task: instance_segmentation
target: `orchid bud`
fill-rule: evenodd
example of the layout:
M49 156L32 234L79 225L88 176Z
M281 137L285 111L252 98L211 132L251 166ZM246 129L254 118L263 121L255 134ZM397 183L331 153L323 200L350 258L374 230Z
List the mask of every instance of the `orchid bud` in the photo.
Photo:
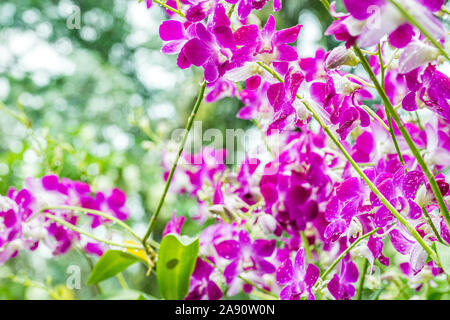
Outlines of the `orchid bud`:
M224 221L227 223L232 223L232 222L237 220L237 215L231 210L226 206L222 205L218 204L220 205L215 205L209 208L209 211L213 214L218 216Z
M268 235L273 234L276 229L277 225L277 223L275 219L272 215L268 214L263 214L258 217L257 222L258 226L260 227L264 234Z
M428 186L428 189L426 185L421 185L416 195L416 202L420 207L424 207L432 203L435 198L433 191ZM445 196L448 192L450 188L450 185L443 180L439 179L437 179L437 183L440 191L443 196Z
M331 51L326 59L325 63L325 67L328 69L334 69L344 65L355 67L359 62L359 60L356 56L353 51L348 49L344 46L340 46L335 48Z
M434 47L420 41L413 41L405 47L400 57L399 69L399 73L405 74L423 65L436 59L439 55L439 51Z
M346 77L341 76L338 74L334 74L330 76L332 77L334 83L335 89L338 94L349 95L355 91L361 88L361 87L362 86L357 83L351 81Z

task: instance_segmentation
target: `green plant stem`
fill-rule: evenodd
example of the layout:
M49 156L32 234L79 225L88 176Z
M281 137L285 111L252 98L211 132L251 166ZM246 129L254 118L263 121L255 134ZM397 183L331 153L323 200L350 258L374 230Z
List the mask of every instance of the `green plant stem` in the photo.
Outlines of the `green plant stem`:
M80 248L77 248L78 253L84 257L88 264L90 269L90 271L92 271L94 267L94 264L91 259L86 253L85 251ZM101 295L103 294L103 290L100 285L100 283L96 283L94 286L97 291L98 294ZM94 293L93 295L95 295Z
M393 129L392 120L389 111L385 109L389 127L389 132L391 136L393 142L400 162L402 166L406 165L404 160L397 141L394 130ZM382 56L381 46L379 43L377 46L378 49L377 52L379 60L380 67L381 81L381 86L384 92L385 88L385 68Z
M178 9L173 8L170 6L169 6L164 2L160 0L153 0L153 2L154 2L168 10L173 12L181 16L181 17L185 17L185 14ZM178 6L178 2L177 0L177 4Z
M40 211L41 213L46 211L61 210L75 211L96 215L112 221L123 228L125 230L131 234L134 238L140 242L142 241L140 237L133 231L133 229L126 224L124 222L113 216L98 210L89 209L81 207L71 206L53 206L49 207L45 207Z
M304 231L300 231L300 235L302 240L303 246L305 250L306 256L310 263L311 262L312 264L313 260L312 253L310 247L309 242Z
M426 218L428 223L432 229L435 235L439 242L443 243L444 245L444 242L439 233L430 216L426 208L424 207L422 207L422 210Z
M361 277L356 296L356 300L361 300L363 288L364 288L364 284L369 262L366 258L364 261L364 263L362 268Z
M227 14L228 18L232 18L231 17L235 9L236 5L237 4L233 4Z
M117 279L120 285L123 290L128 290L129 288L129 287L122 273L118 273L116 276Z
M156 209L150 220L146 233L142 239L143 244L144 242L144 247L146 247L145 243L149 237L157 219L163 205L169 188L175 171L177 167L179 159L181 155L185 145L192 126L197 113L203 99L206 86L206 80L201 85L199 93L196 101L188 120L183 137L177 152L176 157L171 169L162 194Z
M345 251L341 253L338 257L330 266L320 277L321 280L325 280L327 275L331 272L340 261L354 248L363 240L367 238L371 235L375 233L382 228L377 228L361 236L350 245Z
M422 26L413 15L412 15L395 0L389 0L409 22L419 29L424 36L430 41L447 60L448 61L450 61L450 56L437 40L431 35L429 31Z
M361 105L361 108L365 110L365 111L382 125L386 130L386 131L390 132L390 129L378 115L369 107L365 105Z
M446 204L441 193L438 185L433 175L408 132L404 126L399 116L396 112L385 92L378 81L366 58L356 45L353 47L364 68L369 75L377 90L384 104L386 111L387 109L394 120L411 151L427 178L434 195L448 226L450 227L450 215Z
M330 4L328 0L320 0L320 1L327 10L329 10Z
M130 245L117 243L104 239L102 239L81 229L66 221L60 218L53 215L44 213L43 215L49 219L57 223L62 225L67 228L80 234L100 242L113 246L124 248L141 250L143 248L140 246Z
M386 207L395 217L400 223L404 225L407 230L430 256L433 260L439 263L435 252L430 248L417 231L396 209L384 196L373 183L365 174L360 167L354 160L328 126L324 124L317 112L305 101L297 93L297 98L300 99L308 111L312 114L313 118L317 121L324 131L338 148L357 173ZM262 65L262 67L273 75L278 81L283 82L280 76L267 65Z

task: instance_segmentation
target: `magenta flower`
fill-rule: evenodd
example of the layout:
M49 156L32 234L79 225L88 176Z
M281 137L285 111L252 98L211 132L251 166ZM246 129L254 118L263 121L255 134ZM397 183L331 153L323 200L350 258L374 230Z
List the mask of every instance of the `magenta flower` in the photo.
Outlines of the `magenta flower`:
M350 48L358 39L358 45L365 47L375 46L384 36L388 35L388 39L391 45L397 48L403 48L411 41L414 35L414 31L412 27L396 8L392 4L385 0L371 0L367 1L349 0L344 0L344 5L350 14L337 14L334 5L330 7L330 11L337 18L327 30L326 35L334 35L337 40L346 41L346 46ZM445 40L445 31L438 19L435 18L432 13L438 7L442 7L443 1L439 0L440 4L423 1L414 0L401 3L409 10L414 13L415 18L435 37L441 40Z
M221 78L220 78L215 81L216 82L208 83L207 87L211 89L210 90L206 96L205 98L205 102L211 103L217 101L226 97L234 97L236 94L236 88L235 84L231 81Z
M272 122L269 126L267 132L269 135L276 131L282 131L288 126L297 124L300 119L301 119L298 114L304 114L307 112L297 112L297 109L301 109L302 105L296 102L296 96L299 88L304 79L304 75L300 71L292 72L292 67L286 74L284 83L277 83L270 86L267 92L267 97L274 110L274 117Z
M238 15L240 19L245 19L248 17L252 10L261 10L265 5L268 1L269 0L228 0L228 2L233 3L237 3ZM281 5L281 0L274 0L273 4L273 8L275 12L279 11L281 9L282 3Z
M299 66L305 76L305 80L308 82L315 80L327 75L323 66L325 59L325 51L321 48L316 51L316 52L314 57L310 57L300 58L299 62Z
M204 299L209 300L219 300L223 295L222 291L215 282L211 280L211 276L214 272L214 268L209 264L200 258L197 258L195 268L191 278L189 294L184 298L187 300L200 300Z
M342 260L341 265L340 274L335 274L327 285L329 291L336 300L349 300L355 295L356 291L353 283L357 282L359 274L358 270L356 266L348 255Z
M248 89L244 89L239 92L239 97L244 105L239 111L237 115L238 118L247 120L254 119L265 119L273 117L273 109L267 100L267 91L271 83L265 82L256 90Z
M404 230L395 229L390 232L390 236L391 242L393 246L400 254L405 255L409 255L409 263L412 271L416 274L422 270L425 265L428 255L422 247Z
M315 298L312 289L319 277L321 270L313 264L308 264L305 270L305 256L304 249L302 248L298 250L298 251L294 259L294 265L290 258L286 259L277 270L276 275L276 280L279 285L286 285L280 292L280 299L285 300L299 300L300 297L305 291L308 292L308 300L314 300Z
M238 274L248 271L257 271L263 274L275 273L275 266L265 259L269 257L273 254L276 244L276 240L267 240L259 239L252 242L247 232L243 230L239 232L238 240L225 240L215 245L215 248L219 256L232 262L228 264L224 271L224 275L227 283L230 284Z
M436 66L429 65L419 77L419 72L418 68L405 75L406 80L407 78L408 87L411 91L404 97L402 104L403 108L408 111L413 111L418 109L417 100L422 101L426 107L430 109L447 121L450 121L450 107L449 103L450 95L450 78L444 74L436 70Z
M198 66L202 66L205 72L205 80L212 82L223 76L228 69L229 61L235 49L235 44L230 26L230 21L223 6L217 5L214 12L212 24L209 27L209 31L203 24L199 23L195 25L195 30L196 36L186 42L182 49L178 58L178 66L183 69L193 65Z
M64 254L76 243L82 242L87 253L101 255L107 249L103 245L86 240L78 233L52 220L40 213L45 207L64 206L79 206L89 209L100 210L123 220L128 217L128 209L125 204L126 196L120 189L114 189L109 192L97 192L94 196L88 184L63 178L61 179L55 175L47 175L40 179L32 178L26 178L25 188L20 190L10 189L6 197L0 197L0 263L16 256L20 249L35 250L41 242L51 250L54 255ZM79 223L79 216L70 210L45 210L46 214L53 215L75 226ZM95 215L89 215L92 217L91 228L95 228L102 224L107 224L108 220Z
M215 8L212 22L207 28L201 23L191 24L186 30L181 22L173 20L163 22L160 27L159 32L161 39L168 42L162 47L162 52L166 54L174 54L179 53L177 63L181 69L185 69L193 65L204 68L205 74L205 79L209 82L213 82L224 75L229 67L229 60L236 49L236 47L230 25L230 21L223 6L219 4Z
M358 124L364 127L370 126L370 118L366 111L361 108L358 100L369 100L373 96L357 82L346 78L336 72L329 71L326 82L312 82L310 89L310 93L313 100L320 104L329 115L329 119L331 123L338 126L336 131L340 136L343 141L348 135Z
M350 178L339 185L336 189L336 196L332 197L328 203L325 212L325 219L330 223L325 230L324 235L325 239L333 242L338 240L348 229L353 217L357 215L360 204L362 200L363 190L360 186L359 180L356 178Z
M171 220L167 223L163 232L163 237L166 235L171 233L180 234L182 227L185 221L185 217L183 216L176 217L176 211L174 211L172 216Z
M255 25L245 25L238 29L234 34L234 38L237 46L242 46L236 53L232 60L237 66L241 66L243 62L252 61L261 61L269 65L274 62L278 62L286 64L291 61L296 61L298 57L297 51L288 44L296 41L302 25L298 25L284 30L275 31L275 19L271 14L266 24L261 30Z

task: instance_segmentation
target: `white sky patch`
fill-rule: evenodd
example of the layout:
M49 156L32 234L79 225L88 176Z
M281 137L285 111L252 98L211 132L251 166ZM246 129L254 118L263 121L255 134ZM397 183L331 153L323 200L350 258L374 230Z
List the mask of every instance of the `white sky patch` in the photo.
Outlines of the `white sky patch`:
M0 34L0 71L10 68L18 75L28 72L33 73L32 79L39 85L46 85L52 76L71 75L75 70L75 65L68 59L57 51L55 46L49 44L37 36L35 32L31 31L22 31L15 29L10 29ZM12 65L15 58L18 62Z
M314 14L308 11L307 11L300 14L299 19L299 24L303 25L302 29L301 29L297 43L297 49L301 57L315 56L314 55L318 47L319 47L318 42L322 37L321 26L320 22Z
M167 118L171 118L175 116L175 108L171 103L165 102L166 103L154 104L149 108L148 109L147 113L150 118L155 119Z
M137 50L134 56L136 65L140 67L137 70L137 74L140 81L149 89L159 89L168 90L174 88L177 80L177 75L164 68L163 66L159 65L160 59L156 60L154 56L150 50L142 48Z

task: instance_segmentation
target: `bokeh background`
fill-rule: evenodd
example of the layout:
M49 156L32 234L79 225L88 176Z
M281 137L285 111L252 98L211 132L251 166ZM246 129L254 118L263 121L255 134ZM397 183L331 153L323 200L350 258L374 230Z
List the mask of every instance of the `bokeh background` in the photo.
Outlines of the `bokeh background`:
M197 93L202 74L196 70L178 70L174 56L165 56L160 53L162 43L158 35L158 28L166 13L156 5L150 10L136 0L21 0L17 1L1 1L0 9L0 193L5 194L9 187L21 187L26 177L55 173L62 176L91 183L95 189L119 187L127 193L132 214L129 222L138 233L142 234L161 194L163 185L161 161L161 153L175 146L166 143L173 129L184 127ZM21 252L18 257L0 267L0 299L44 299L56 297L89 299L94 296L107 298L133 297L137 292L123 289L116 277L102 283L102 294L98 296L98 288L86 286L92 260L75 250L64 256L52 257L50 252L40 249L35 253ZM330 37L324 37L323 32L332 20L319 1L283 0L283 10L275 14L279 30L299 23L303 25L297 45L301 56L312 56L318 47L332 48L335 44ZM253 123L236 119L236 114L241 106L237 99L227 98L217 103L202 105L197 120L203 121L203 131L209 128L252 129ZM197 208L195 198L170 194L167 200L156 229L157 238L174 209L186 216L192 215ZM129 287L159 297L154 277L146 277L143 266L135 265L124 273ZM82 271L81 290L70 290L65 287L68 265L78 265ZM78 9L80 13L80 28L70 29L66 22ZM189 220L182 232L195 235L200 229L198 224ZM256 13L263 23L271 12L272 5L268 4L264 10Z

